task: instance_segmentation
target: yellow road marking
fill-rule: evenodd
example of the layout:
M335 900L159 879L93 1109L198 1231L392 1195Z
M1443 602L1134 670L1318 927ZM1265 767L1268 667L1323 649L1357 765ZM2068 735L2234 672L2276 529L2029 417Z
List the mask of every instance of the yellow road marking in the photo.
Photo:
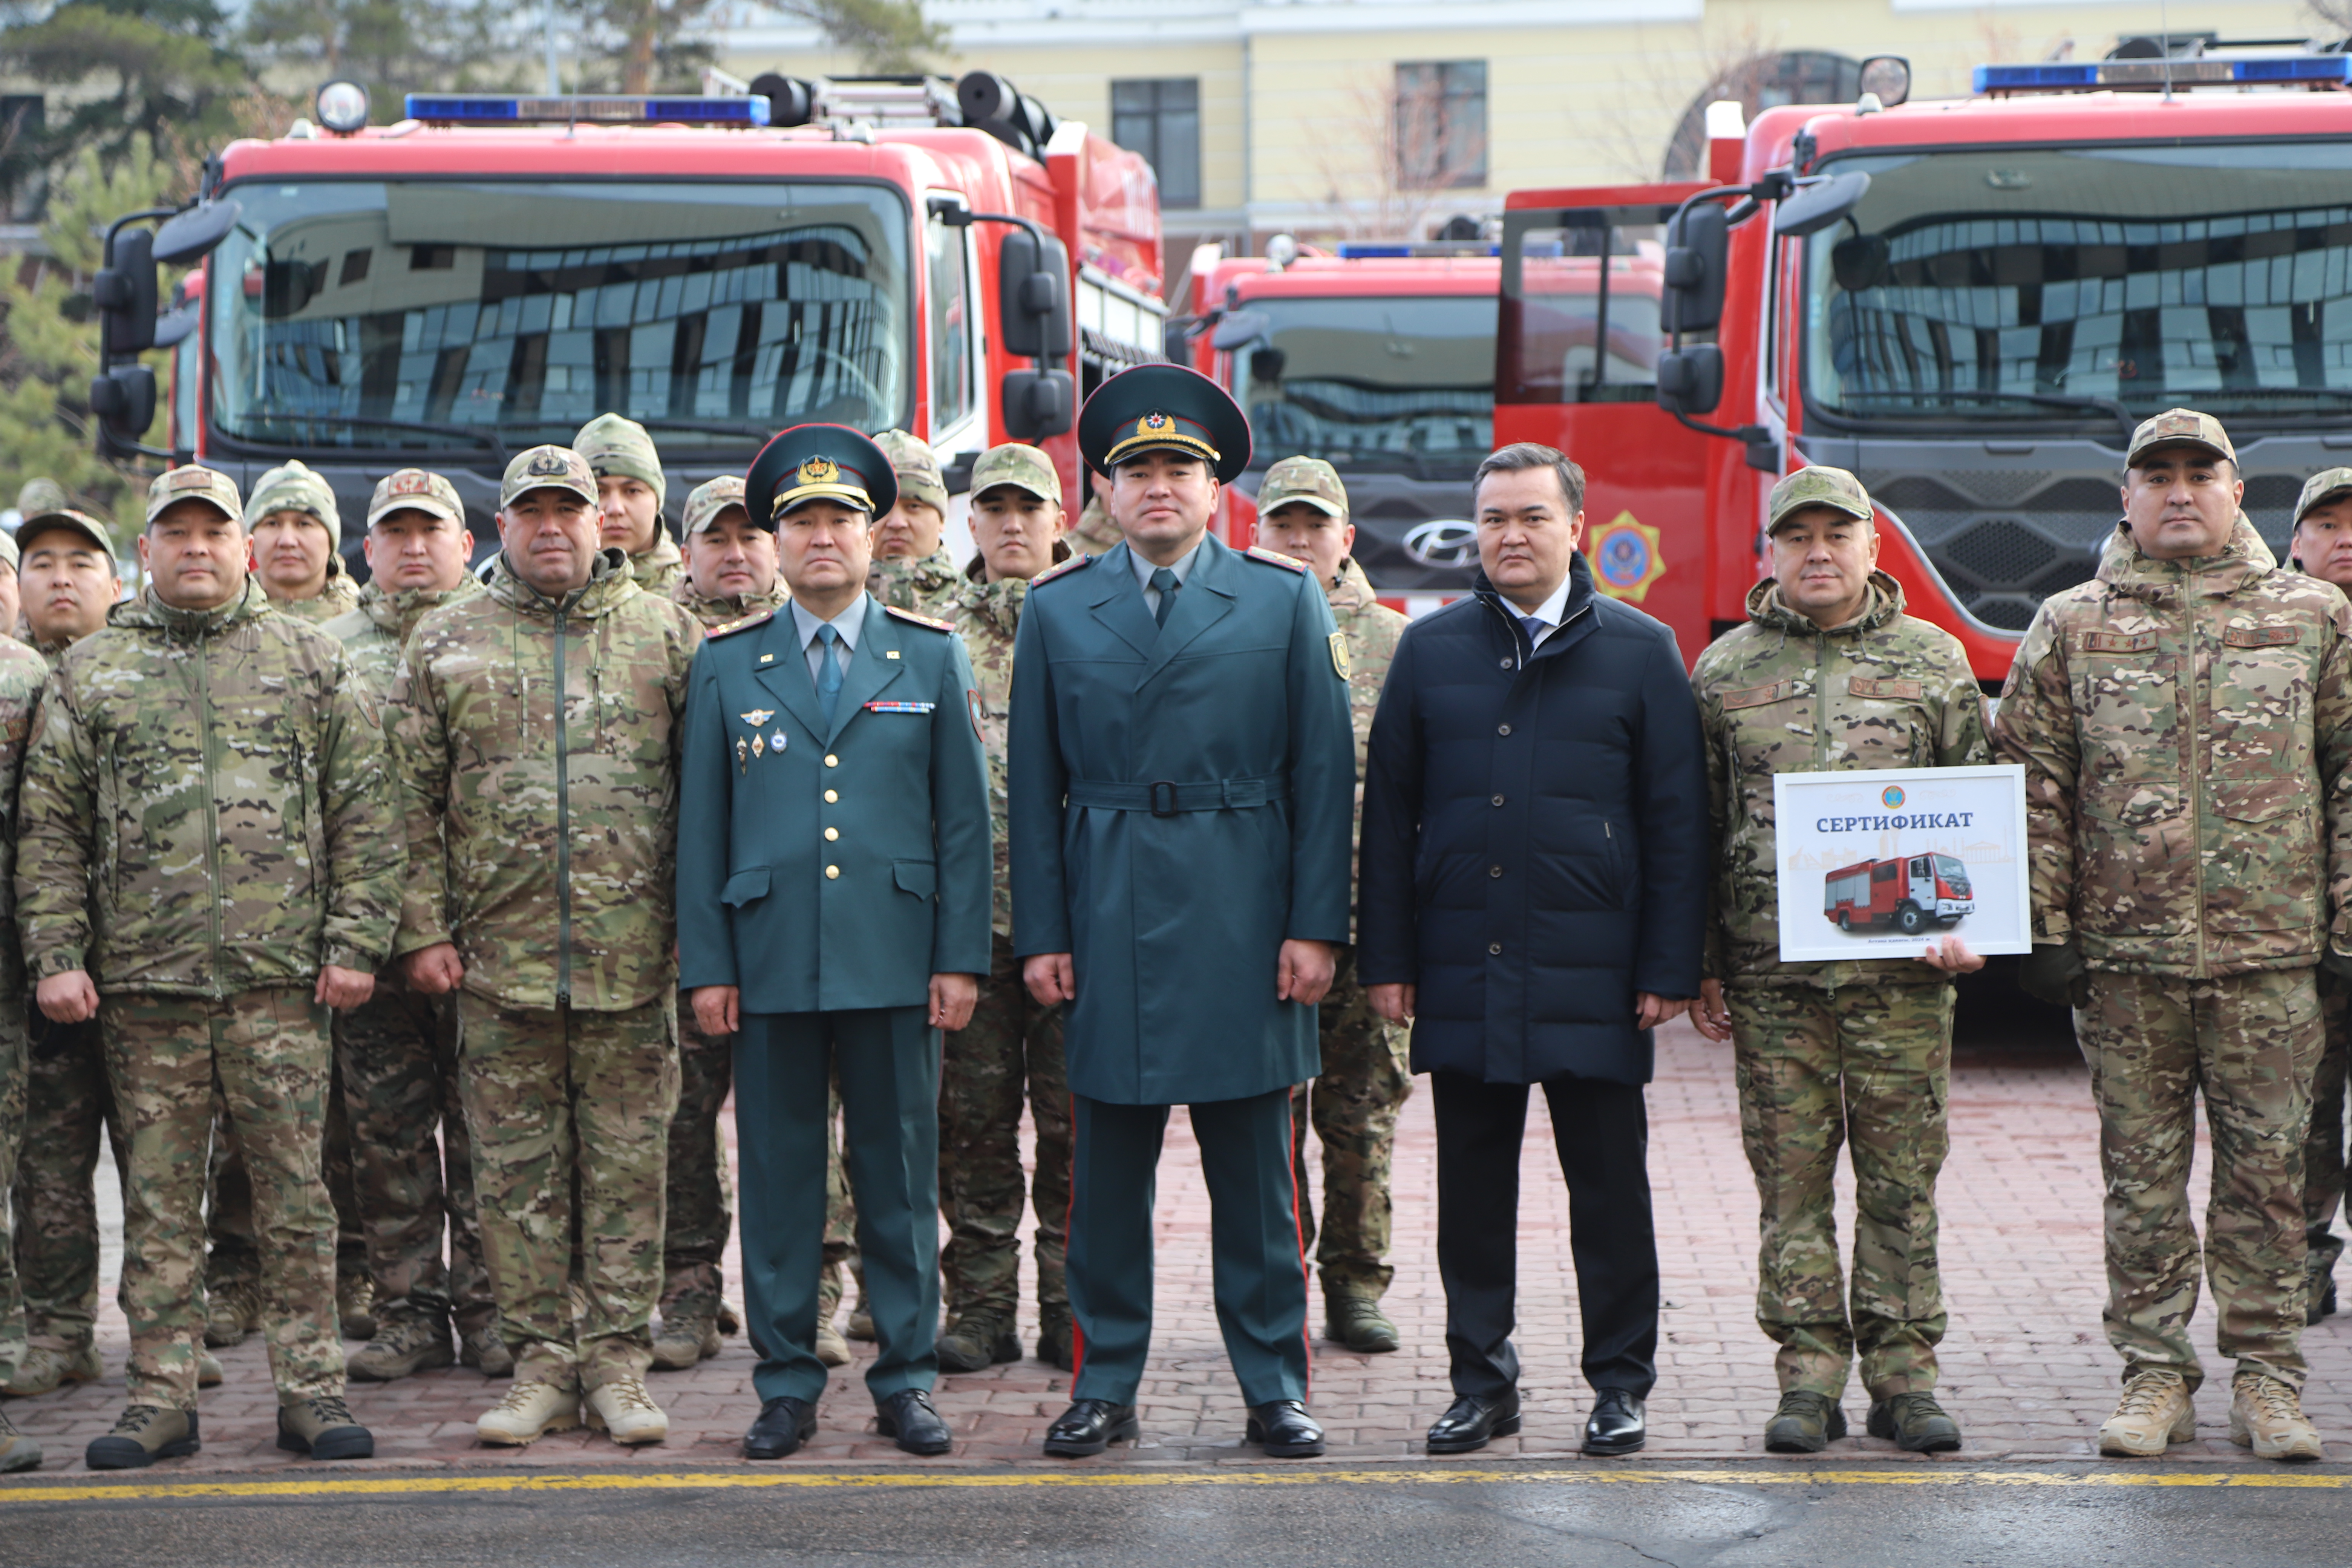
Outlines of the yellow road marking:
M2352 1489L2352 1475L2267 1469L2257 1471L2060 1471L2037 1469L1962 1470L1936 1465L1913 1468L1853 1470L1582 1468L1538 1471L1425 1468L1361 1470L1305 1468L1279 1471L820 1472L809 1471L341 1476L285 1480L0 1484L0 1503L231 1499L353 1499L389 1495L787 1489L1097 1489L1283 1486L1333 1484L1403 1486L1464 1484L1548 1485L1707 1484L1713 1485L2097 1488L2220 1488Z

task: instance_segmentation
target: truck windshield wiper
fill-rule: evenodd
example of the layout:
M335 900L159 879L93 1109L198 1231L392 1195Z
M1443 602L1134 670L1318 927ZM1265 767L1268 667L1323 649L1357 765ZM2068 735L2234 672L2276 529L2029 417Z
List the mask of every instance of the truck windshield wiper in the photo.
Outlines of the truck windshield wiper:
M1939 390L1888 390L1849 394L1843 402L1899 399L1915 404L1954 402L1985 403L2011 402L2105 415L2118 423L2126 447L2139 421L2120 401L2083 395L2000 391Z

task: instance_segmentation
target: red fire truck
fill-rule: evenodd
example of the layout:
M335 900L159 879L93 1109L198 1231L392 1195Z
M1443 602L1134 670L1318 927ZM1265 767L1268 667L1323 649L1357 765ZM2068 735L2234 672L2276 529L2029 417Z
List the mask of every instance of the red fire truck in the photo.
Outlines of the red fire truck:
M1252 422L1253 455L1249 470L1224 491L1221 534L1237 546L1250 543L1256 519L1255 495L1268 466L1298 454L1328 459L1345 478L1357 534L1353 553L1386 603L1415 614L1467 592L1476 569L1475 542L1468 519L1467 480L1492 446L1494 343L1498 264L1492 246L1469 241L1403 245L1344 245L1327 255L1276 236L1266 258L1225 258L1218 247L1201 247L1192 261L1192 363L1231 391Z
M450 474L487 550L499 473L512 451L571 437L594 414L615 410L648 426L662 447L673 517L692 484L741 468L774 430L810 419L912 430L939 448L954 489L989 444L1013 437L1043 442L1075 494L1081 480L1072 431L1077 401L1104 374L1162 355L1161 248L1155 181L1146 162L978 70L953 83L925 77L807 82L764 77L746 91L688 99L412 95L398 124L368 126L364 95L346 83L321 91L319 119L278 140L234 142L208 163L201 203L150 232L130 218L116 226L100 293L111 352L95 393L117 448L145 428L154 384L132 358L153 321L155 263L205 258L163 331L175 356L170 457L208 462L248 482L269 465L299 458L334 484L352 536L375 479L408 463Z
M1938 853L1926 853L1902 858L1862 862L1828 872L1824 885L1824 914L1842 930L1891 924L1906 935L1918 934L1932 924L1948 929L1973 911L1972 889L1963 863L1955 857Z
M2167 57L1979 68L1970 98L1907 103L1908 66L1888 58L1864 62L1862 100L1850 108L1778 107L1745 127L1729 103L1710 112L1709 181L1518 192L1508 197L1500 264L1496 438L1558 444L1588 468L1591 545L1601 584L1671 623L1688 658L1743 616L1743 599L1762 571L1761 505L1775 479L1807 461L1855 470L1878 501L1884 567L1903 584L1910 608L1957 634L1984 683L1998 684L2040 599L2088 578L2116 520L2124 441L2138 419L2185 404L2223 418L2239 451L2247 514L2282 556L2292 500L2309 473L2352 459L2352 238L2344 195L2352 166L2352 62L2346 55L2189 41ZM1631 258L1668 280L1663 313L1561 265L1562 257Z

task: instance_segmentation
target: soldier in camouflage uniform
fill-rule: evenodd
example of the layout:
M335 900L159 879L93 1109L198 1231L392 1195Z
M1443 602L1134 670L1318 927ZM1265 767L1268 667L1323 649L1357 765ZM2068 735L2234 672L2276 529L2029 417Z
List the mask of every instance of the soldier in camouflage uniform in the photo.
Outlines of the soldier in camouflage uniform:
M279 1399L279 1445L321 1458L366 1457L373 1443L343 1405L343 1361L333 1318L333 1216L320 1163L331 1062L325 1010L363 1003L390 947L400 889L404 837L375 705L332 638L275 611L247 573L248 545L234 481L201 467L167 471L151 488L141 549L151 584L100 632L68 648L50 679L26 768L17 878L18 921L39 1008L55 1022L100 1017L114 1094L130 1126L122 1300L131 1334L127 1408L113 1432L89 1446L91 1468L136 1468L195 1448L201 1199L215 1104L223 1101L255 1181L269 1360Z
M936 1346L942 1371L964 1372L1021 1358L1015 1319L1020 1299L1017 1233L1025 1197L1035 1211L1039 1359L1066 1370L1071 1364L1070 1315L1065 1274L1071 1150L1070 1098L1064 1068L1061 1008L1039 1006L1029 994L1013 952L1005 831L1006 738L1014 637L1030 579L1071 553L1060 540L1064 520L1060 478L1049 457L1033 446L1005 443L983 454L973 469L973 529L979 548L954 603L954 620L971 660L988 764L995 872L992 971L981 980L978 1003L969 1026L945 1037L940 1110L940 1206L951 1234L941 1257L950 1322ZM1034 1186L1024 1181L1018 1128L1025 1098L1036 1130Z
M1987 765L1991 760L1981 695L1959 642L1932 624L1906 616L1900 584L1874 567L1881 544L1868 492L1844 469L1809 466L1780 480L1768 501L1770 571L1748 596L1748 620L1707 647L1691 678L1707 740L1712 838L1717 851L1698 1026L1711 1039L1733 1041L1744 1142L1761 1201L1758 1324L1774 1343L1780 1402L1764 1433L1768 1451L1816 1452L1846 1433L1841 1401L1856 1354L1870 1403L1868 1431L1916 1452L1959 1447L1959 1428L1932 1396L1947 1320L1937 1264L1935 1185L1946 1152L1954 973L1982 966L1958 937L1930 939L1929 956L1792 964L1780 962L1773 778L1775 773ZM1850 1142L1857 1209L1850 1310L1836 1235L1833 1184L1840 1142Z
M1074 553L1091 556L1103 554L1123 541L1123 536L1107 509L1108 480L1089 471L1086 476L1089 490L1088 499L1066 541Z
M2346 1245L2332 1226L2346 1195L2346 1095L2348 1061L2352 1061L2352 984L2325 965L2316 976L2325 1029L2325 1047L2311 1087L2311 1128L2305 1143L2305 1214L2307 1247L2305 1321L2314 1324L2337 1309L2334 1270ZM2323 469L2306 482L2296 503L2292 541L2295 568L2352 594L2352 467Z
M454 997L418 994L387 972L368 1003L335 1016L332 1033L352 1131L355 1187L368 1250L377 1322L373 1341L350 1358L350 1373L365 1381L388 1381L459 1359L494 1377L512 1373L512 1359L495 1327L496 1310L482 1254L469 1138L458 1089L457 1014ZM427 613L482 591L467 569L473 545L460 499L446 478L406 468L380 480L370 500L363 546L372 574L355 610L322 628L343 645L354 672L381 701L394 687L406 637Z
M72 504L62 486L55 479L37 476L23 482L16 495L15 509L22 519L29 519L45 512L67 510Z
M1318 1016L1322 1075L1294 1089L1292 1100L1294 1164L1303 1244L1315 1247L1325 1297L1327 1337L1360 1354L1393 1352L1402 1342L1379 1305L1394 1272L1385 1260L1391 1232L1391 1181L1395 1128L1412 1088L1406 1028L1380 1018L1355 977L1352 951L1344 951ZM1335 469L1321 459L1296 456L1271 465L1258 489L1256 544L1307 563L1324 586L1335 622L1347 641L1360 827L1361 778L1370 724L1406 617L1378 603L1370 584L1350 553L1354 538L1345 488ZM1319 1239L1305 1158L1306 1131L1310 1121L1322 1147L1324 1207Z
M254 576L275 609L318 625L349 612L358 603L358 589L341 560L340 515L333 492L323 478L297 460L265 471L246 504L245 526L253 542Z
M902 430L891 429L872 437L893 463L898 487L898 504L875 522L873 556L868 590L885 605L940 618L952 618L965 578L942 544L950 498L937 458L929 445Z
M0 1393L19 1398L49 1393L64 1383L95 1380L103 1373L94 1340L100 1247L94 1180L102 1136L110 1148L121 1188L128 1188L128 1142L108 1081L100 1029L96 1022L56 1025L34 1009L28 1013L30 1059L25 1123L41 1131L20 1149L16 1178L16 1266L23 1294L25 1348ZM70 644L102 628L120 591L110 531L103 521L61 508L27 514L17 533L26 626L47 667L53 668ZM205 1384L218 1382L217 1363L205 1355ZM51 480L34 480L25 489L57 489Z
M2351 605L2334 585L2282 570L2240 510L2243 487L2220 421L2179 408L2138 426L2127 452L2123 522L2108 541L2095 580L2046 600L2021 642L1998 712L1994 736L2002 758L2026 768L2033 945L2020 983L2045 999L2071 1000L2101 1120L2109 1297L2104 1321L2126 1366L2124 1397L2099 1434L2103 1453L2155 1456L2194 1435L2192 1395L2203 1374L2189 1337L2201 1247L2187 1210L2196 1095L2201 1084L2212 1134L2213 1185L2202 1254L2216 1304L2219 1349L2236 1363L2229 1433L2265 1458L2320 1458L2319 1437L2300 1409L2305 1276L2302 1142L2309 1129L2308 1089L2325 1041L2313 965L2348 966L2352 881Z
M680 1095L668 1133L666 1226L660 1332L654 1341L651 1365L661 1370L687 1369L719 1351L722 1332L734 1332L740 1325L724 1300L720 1260L733 1225L733 1202L719 1117L731 1088L731 1037L705 1037L688 1010L680 1010ZM689 493L684 508L686 572L670 589L670 597L708 630L778 608L790 597L777 574L774 535L751 524L741 478L728 476L709 481ZM849 1357L835 1334L842 1363Z
M10 1200L25 1128L29 1053L26 1024L26 989L14 913L14 859L18 833L17 798L26 746L48 669L37 653L14 638L0 637L0 1385L14 1382L26 1347L12 1235ZM39 1445L16 1433L0 1410L0 1473L32 1468L41 1462ZM19 565L16 542L0 535L0 566L13 578Z
M457 990L462 1033L461 1091L469 1125L484 1250L517 1380L508 1396L477 1421L483 1442L516 1446L585 1419L625 1445L662 1440L667 1420L645 1389L652 1315L660 1289L667 1124L677 1107L675 858L679 727L688 668L702 634L690 615L636 584L620 550L602 546L596 479L577 452L547 445L516 456L501 482L500 552L486 592L432 610L411 634L390 700L394 751L407 793L409 837L429 850L413 861L397 944L410 988L432 996ZM581 1247L580 1314L572 1302L575 1206Z
M683 556L665 524L666 479L656 446L645 427L618 415L606 412L587 423L576 435L572 446L588 463L597 479L604 544L625 551L630 575L648 593L667 595L685 573Z

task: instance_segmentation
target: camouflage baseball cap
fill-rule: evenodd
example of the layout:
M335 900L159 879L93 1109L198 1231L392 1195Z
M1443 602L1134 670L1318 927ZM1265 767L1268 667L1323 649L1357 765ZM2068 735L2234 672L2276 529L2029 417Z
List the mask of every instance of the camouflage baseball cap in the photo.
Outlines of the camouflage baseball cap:
M22 517L27 518L43 513L63 510L70 507L69 500L61 485L56 480L42 476L27 479L21 487L16 499L16 509Z
M1310 504L1331 517L1345 518L1349 513L1346 489L1334 468L1326 460L1300 456L1283 459L1271 466L1261 484L1256 500L1257 511L1262 518L1281 506L1294 502Z
M232 520L243 520L244 509L238 488L229 475L200 466L193 465L169 469L150 483L143 521L151 526L163 510L180 501L192 500L208 502Z
M502 510L524 493L541 488L566 490L594 505L599 500L595 473L581 454L572 448L544 444L518 454L509 462L502 479L499 504Z
M306 513L319 521L331 536L340 537L340 516L334 494L323 478L299 461L291 461L263 473L247 500L244 516L248 530L275 511L292 510Z
M463 526L466 521L463 504L451 481L438 474L414 468L399 469L379 481L370 498L365 522L370 529L385 517L401 510L415 510Z
M1022 443L1003 443L989 449L974 463L971 478L971 494L976 497L996 485L1009 485L1058 505L1064 500L1060 477L1050 458L1038 447Z
M104 521L89 514L63 507L47 510L26 518L18 527L16 537L19 544L42 531L57 529L64 529L81 534L110 558L116 554L110 530Z
M695 488L688 496L684 510L684 531L689 536L709 530L729 508L742 508L749 518L745 479L737 476L720 476Z
M2303 487L2293 513L2293 523L2299 525L2306 514L2324 502L2352 494L2352 467L2338 467L2323 470L2312 476Z
M896 474L901 497L925 501L944 514L949 507L949 496L937 458L929 445L906 432L891 428L871 437L889 459Z
M17 569L20 562L20 552L16 538L4 531L0 531L0 563L12 573Z
M1829 507L1865 521L1874 519L1874 506L1866 489L1853 474L1842 468L1815 465L1803 468L1782 478L1769 492L1766 534L1771 533L1798 511L1812 507Z
M666 499L666 481L656 446L645 426L615 414L606 412L585 424L576 435L572 447L586 462L596 477L625 477L638 479L652 487L659 499Z
M2137 467L2144 454L2158 447L2186 444L2200 447L2235 463L2234 450L2221 422L2216 417L2186 408L2173 408L2142 422L2132 434L2125 467Z

